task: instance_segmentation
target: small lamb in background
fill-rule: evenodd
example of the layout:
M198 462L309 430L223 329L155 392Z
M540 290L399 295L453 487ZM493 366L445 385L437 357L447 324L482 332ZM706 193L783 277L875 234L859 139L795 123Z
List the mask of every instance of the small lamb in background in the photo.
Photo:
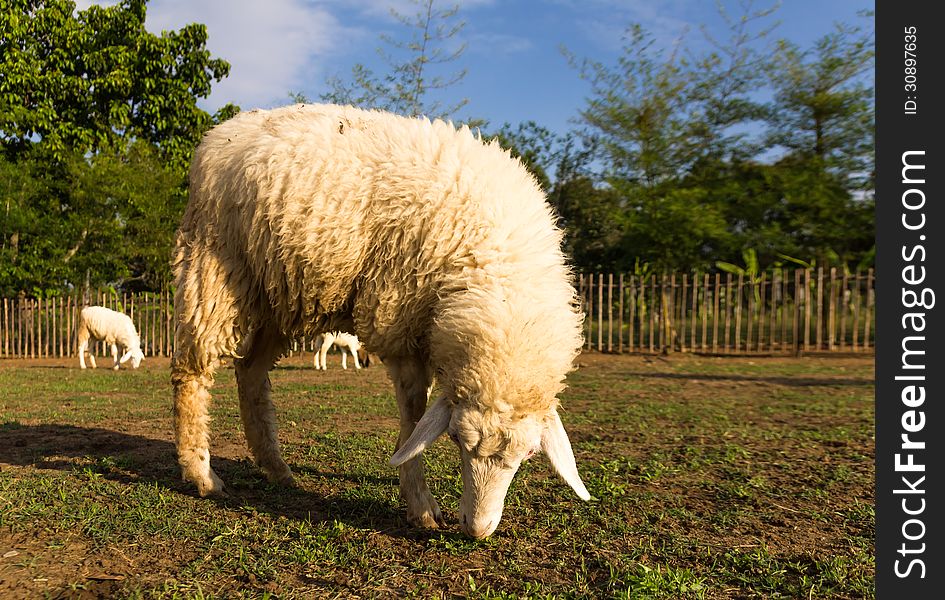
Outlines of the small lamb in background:
M140 348L140 338L130 317L122 313L100 306L87 306L80 311L77 328L78 351L81 369L86 369L85 356L90 341L100 340L110 345L112 357L114 362L112 369L118 370L120 366L130 359L132 368L137 369L145 356ZM97 368L94 352L89 351L89 358L92 368ZM122 354L119 359L118 346L122 347Z
M332 345L338 347L341 353L343 369L347 369L347 353L351 354L354 362L355 368L359 370L363 367L368 367L370 363L369 354L361 345L356 335L338 331L319 334L314 341L315 352L313 364L315 369L327 370L326 355Z

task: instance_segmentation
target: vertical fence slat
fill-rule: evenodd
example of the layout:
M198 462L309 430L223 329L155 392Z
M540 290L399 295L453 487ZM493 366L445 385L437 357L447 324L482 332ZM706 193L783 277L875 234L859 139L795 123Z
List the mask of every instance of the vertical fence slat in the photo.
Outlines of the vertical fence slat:
M618 353L623 353L623 329L624 307L624 274L621 272L618 277L618 295L619 299L618 316Z
M735 326L734 339L735 351L739 352L741 348L741 335L742 313L742 300L744 292L743 287L743 274L739 273L737 283L735 311Z
M823 349L823 332L824 294L824 275L823 266L817 268L817 272L816 319L815 323L816 341L816 349L819 351Z
M720 273L716 272L715 275L714 286L712 328L712 344L713 352L718 352L719 333L720 287L721 278Z
M692 280L692 294L690 320L690 350L695 352L697 348L697 341L696 332L698 312L698 273L694 273Z
M634 330L637 317L637 297L636 276L631 274L630 279L630 304L628 340L629 340L629 351L633 352L635 347ZM638 330L642 331L642 327L637 329L640 329ZM640 348L642 351L642 344Z
M782 300L780 317L781 319L781 338L779 346L779 349L783 352L787 351L787 325L788 317L787 312L788 306L789 292L788 269L781 269L782 295Z
M873 287L874 270L870 268L867 273L867 285L866 290L867 298L865 316L863 346L864 350L868 350L870 347L870 328L875 298Z
M754 299L757 292L757 282L749 278L748 285L747 316L746 337L745 348L747 353L753 350L753 328L755 312L755 304Z
M810 351L810 335L812 310L811 293L811 269L807 268L804 272L804 287L803 291L805 318L804 319L804 351Z
M651 353L654 351L655 345L655 331L656 323L655 321L657 308L658 306L656 302L656 274L650 274L650 295L648 303L648 348Z
M759 284L759 303L758 312L759 316L758 321L758 342L757 349L760 353L764 349L765 331L765 326L766 322L765 318L766 294L766 273L762 272Z
M778 276L779 272L776 268L772 273L770 288L770 295L769 326L768 341L769 351L774 353L777 334L777 319L778 313L777 308L779 293L779 283Z
M839 312L840 310L840 323L839 346L841 351L846 350L847 318L849 310L849 299L852 298L852 294L849 294L849 274L846 268L844 270L841 286Z
M603 274L598 272L598 287L597 294L598 292L597 305L597 348L598 352L603 351L602 343L603 317Z
M827 321L827 340L828 350L834 351L836 339L836 306L837 300L836 279L836 267L831 267L829 274L829 289L827 294L829 303Z
M724 289L724 326L723 347L724 351L728 352L732 350L730 343L731 341L731 332L732 312L731 307L732 285L732 273L727 273Z
M588 292L587 297L587 332L586 349L590 350L592 346L593 324L593 280L594 278L593 273L588 273L588 283L587 288Z
M856 352L860 350L859 345L860 313L860 305L861 301L860 288L861 275L859 269L855 272L853 292L853 314L852 337L852 343L853 351Z
M687 291L687 274L683 272L680 290L680 311L679 328L678 328L680 339L680 352L687 352L686 339L686 331Z
M607 309L608 327L607 350L609 352L613 352L613 273L608 273L607 296Z
M668 343L671 350L675 350L677 346L678 333L677 324L678 323L676 305L676 273L670 274L670 290L668 296L670 306L667 313L669 317Z

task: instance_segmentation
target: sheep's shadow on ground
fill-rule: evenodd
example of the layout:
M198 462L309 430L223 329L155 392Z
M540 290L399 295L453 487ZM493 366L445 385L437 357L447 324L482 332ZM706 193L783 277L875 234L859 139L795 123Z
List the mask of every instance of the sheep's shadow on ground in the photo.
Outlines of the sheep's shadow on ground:
M85 469L92 469L105 478L122 484L155 483L168 490L194 497L197 490L192 484L182 481L176 459L176 450L172 442L107 429L60 424L25 425L13 422L0 424L0 465L72 472L79 478ZM205 499L227 508L250 507L271 515L316 522L336 520L361 529L371 529L392 537L412 539L451 536L450 531L419 530L406 523L404 508L389 503L367 499L354 499L336 495L324 497L300 487L287 487L268 483L250 461L212 457L214 469L228 485L228 496ZM297 474L356 483L367 482L397 484L397 478L326 472L308 467L292 466Z

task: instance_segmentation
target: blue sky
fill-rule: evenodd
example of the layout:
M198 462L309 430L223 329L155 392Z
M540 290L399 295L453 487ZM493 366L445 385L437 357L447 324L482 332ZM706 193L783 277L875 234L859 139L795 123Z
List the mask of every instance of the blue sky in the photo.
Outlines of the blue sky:
M589 87L559 51L563 45L577 56L612 64L619 54L622 34L630 23L638 22L668 46L684 34L687 45L707 44L699 26L705 25L709 33L725 39L723 22L712 0L460 0L460 16L467 24L460 37L467 44L465 53L449 70L467 68L467 78L449 90L444 103L469 97L469 104L458 116L487 119L491 128L532 120L560 133L567 131L589 94ZM273 107L289 103L289 91L301 92L313 100L326 90L326 78L333 75L345 76L357 61L382 71L376 52L382 33L403 40L410 33L389 14L392 7L407 15L417 12L410 0L150 0L146 25L152 32L179 28L192 21L208 25L210 53L232 63L231 73L200 106L211 112L230 101L245 109ZM784 0L771 21L781 21L773 36L788 39L804 47L833 28L833 23L866 24L857 11L875 8L872 0ZM741 15L741 1L721 0L730 14ZM755 1L755 9L771 6L772 2ZM90 0L78 0L79 9L89 6Z

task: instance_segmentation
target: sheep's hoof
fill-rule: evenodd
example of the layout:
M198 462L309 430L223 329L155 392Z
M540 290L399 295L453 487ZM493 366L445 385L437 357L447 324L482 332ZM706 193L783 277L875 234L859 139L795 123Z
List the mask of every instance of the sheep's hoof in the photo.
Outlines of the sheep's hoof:
M434 501L432 509L426 509L419 514L415 514L408 510L407 519L409 523L413 526L421 528L436 529L446 525L445 521L439 508Z
M277 475L273 474L267 474L267 478L269 482L278 485L288 487L296 487L296 483L293 474L290 472Z
M199 495L202 497L226 497L229 495L226 491L223 481L213 472L211 471L208 478L204 478L200 481L195 482L197 486Z

